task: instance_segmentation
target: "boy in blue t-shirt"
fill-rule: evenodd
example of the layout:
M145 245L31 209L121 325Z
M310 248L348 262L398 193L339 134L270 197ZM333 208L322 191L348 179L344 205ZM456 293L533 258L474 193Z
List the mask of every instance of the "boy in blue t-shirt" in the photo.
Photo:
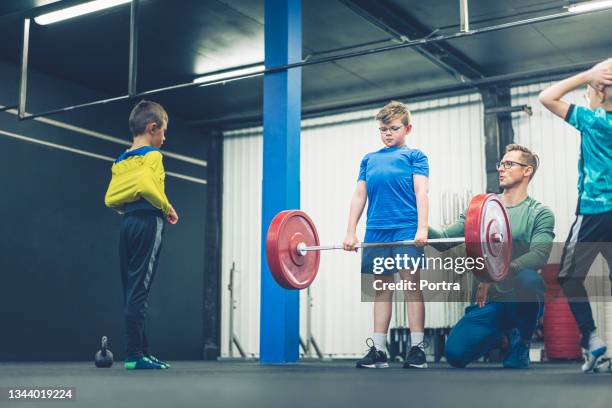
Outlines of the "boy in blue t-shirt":
M581 145L578 170L578 194L577 215L565 244L561 262L559 280L568 299L570 307L582 334L581 344L585 351L585 362L582 367L583 372L591 372L608 348L597 334L587 293L584 286L584 280L596 256L602 252L612 272L612 58L595 65L593 68L555 84L541 92L540 100L545 107L580 131L581 135ZM571 90L587 85L586 97L589 107L576 106L560 100Z
M424 256L422 247L427 243L428 223L428 181L429 169L427 157L419 150L407 147L405 141L412 128L409 111L403 103L392 101L377 114L381 139L385 147L364 157L361 163L357 186L351 201L347 233L343 246L345 250L354 250L357 243L356 227L367 201L369 201L364 242L394 242L414 239L416 246L395 246L367 248L362 253L362 273L377 273L376 279L386 283L394 282L394 273L399 272L402 280L416 282L416 289L404 291L408 306L408 314L411 336L411 347L404 368L423 368L427 366L423 345L425 311L422 293L419 289L419 270L404 269L404 265L415 265L418 257ZM374 331L370 348L366 356L357 362L357 368L388 368L386 342L392 308L393 291L386 289L376 290L374 305ZM402 264L402 269L380 271L380 259L398 258L413 260Z

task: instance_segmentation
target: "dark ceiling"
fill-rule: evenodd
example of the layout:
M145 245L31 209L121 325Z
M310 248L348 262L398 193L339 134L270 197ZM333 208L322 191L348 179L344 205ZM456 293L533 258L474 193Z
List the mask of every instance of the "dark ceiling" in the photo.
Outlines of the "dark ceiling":
M462 79L477 79L541 69L552 70L558 67L594 61L612 56L612 11L608 10L466 37L415 48L403 48L392 51L303 67L303 110L308 111L386 98L392 95L407 95L459 84ZM139 31L138 92L191 81L202 73L263 61L264 0L140 0ZM438 28L437 34L450 34L459 31L459 0L303 0L303 56L313 59L344 52L396 44L402 35L412 39L425 37ZM32 24L30 42L30 69L75 81L111 97L127 94L130 6L124 5L101 12L46 26ZM222 84L160 93L155 97L185 120L206 125L222 123L232 125L261 115L263 78L256 77ZM569 1L549 0L469 0L471 29L562 12ZM20 58L22 17L39 15L44 11L80 2L71 0L50 1L4 0L0 4L0 38L13 40L0 43L0 59L18 64ZM5 105L16 104L15 100L0 102ZM37 93L37 89L28 89L29 94Z

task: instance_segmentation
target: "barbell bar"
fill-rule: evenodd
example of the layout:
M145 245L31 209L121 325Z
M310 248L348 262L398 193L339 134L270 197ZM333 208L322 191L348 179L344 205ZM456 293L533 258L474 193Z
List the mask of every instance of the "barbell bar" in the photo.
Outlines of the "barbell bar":
M389 247L390 246L406 246L413 245L417 242L414 240L405 240L403 241L373 243L358 242L353 248ZM343 245L331 245L309 246L302 242L297 245L297 252L304 257L308 251L320 251L344 249ZM447 243L465 243L465 237L458 237L456 238L444 238L428 239L426 244ZM490 238L492 242L502 242L503 238L502 234L493 234Z

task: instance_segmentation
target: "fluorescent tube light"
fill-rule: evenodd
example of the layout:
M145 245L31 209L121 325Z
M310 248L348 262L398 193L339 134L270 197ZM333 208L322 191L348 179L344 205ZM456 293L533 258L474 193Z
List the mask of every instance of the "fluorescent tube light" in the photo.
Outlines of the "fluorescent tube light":
M603 1L593 1L575 4L568 7L568 11L574 13L582 13L590 11L612 8L612 0L607 0Z
M37 24L44 25L50 24L72 18L91 13L123 4L131 2L131 0L95 0L74 6L41 15L33 19Z
M265 69L265 65L258 65L256 66L234 70L226 72L215 74L206 74L195 79L194 79L193 83L210 82L221 82L227 78L243 75L252 74L254 76L262 74Z

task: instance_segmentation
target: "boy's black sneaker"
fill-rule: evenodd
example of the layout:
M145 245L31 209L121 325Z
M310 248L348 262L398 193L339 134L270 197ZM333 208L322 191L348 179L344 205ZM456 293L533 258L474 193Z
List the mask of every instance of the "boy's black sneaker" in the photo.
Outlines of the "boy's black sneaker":
M403 368L427 368L426 356L424 350L419 346L413 346L409 351L407 358L403 365Z
M356 366L358 368L389 368L387 353L383 351L377 350L371 338L370 338L365 342L369 347L367 354L361 359L357 361ZM368 340L372 342L371 347L368 343Z

